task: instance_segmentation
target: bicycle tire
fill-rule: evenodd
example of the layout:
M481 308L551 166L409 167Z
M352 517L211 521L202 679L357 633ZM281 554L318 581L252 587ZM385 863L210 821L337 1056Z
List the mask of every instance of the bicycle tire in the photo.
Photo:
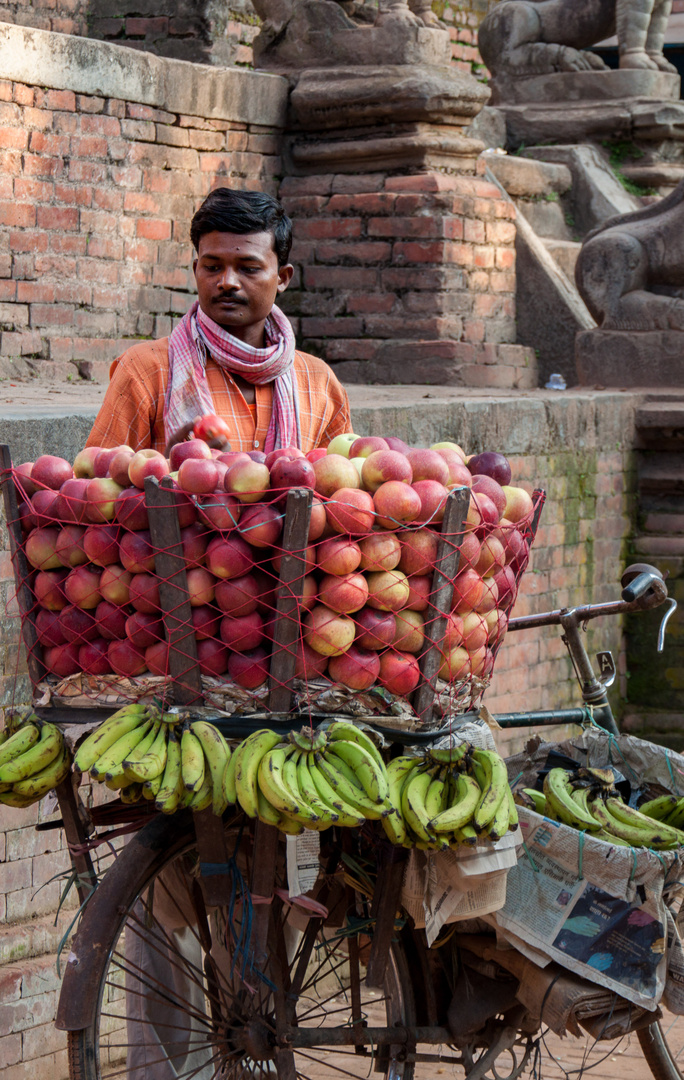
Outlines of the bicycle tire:
M663 1029L663 1022L659 1021L637 1033L643 1054L655 1080L684 1080L684 1040L678 1052L668 1043L667 1035ZM678 1058L682 1059L681 1068L677 1063Z
M210 949L201 949L201 963L187 959L187 929L169 931L168 911L161 920L170 884L187 879L189 897L197 856L194 826L188 815L174 819L155 818L134 837L115 860L86 909L73 949L75 955L86 957L99 949L98 969L69 970L62 992L74 1000L91 990L92 1017L85 1026L67 1032L70 1080L96 1080L171 1075L167 1065L174 1060L173 1080L212 1080L219 1068L222 1080L240 1076L271 1079L283 1075L270 1058L258 1057L273 1010L273 993L258 987L260 1008L245 1027L240 1009L245 1005L246 991L227 978L221 984L208 980L207 969L226 946L220 908L210 917L222 931L213 929ZM296 1004L296 1026L314 1029L315 1048L291 1051L298 1077L306 1078L309 1060L315 1060L316 1077L339 1078L341 1061L348 1076L366 1077L373 1064L387 1080L413 1080L414 1063L403 1060L402 1048L386 1046L385 1059L376 1052L326 1045L332 1012L334 1030L346 1023L350 1007L344 972L350 965L346 937L324 928L306 954L303 935L291 959L291 970L305 955L305 973ZM383 1025L373 1015L371 1026L410 1026L416 1023L411 975L400 941L392 942L384 991L363 990L363 1010L381 1009L385 1017ZM157 982L154 973L160 960L152 955L152 967L130 960L129 946L134 950L147 938L157 952L180 934L186 944L171 954L171 979ZM140 1010L146 1016L156 1014L168 1040L160 1057L149 1059L147 1048L140 1050L138 1016ZM284 941L295 924L288 923L293 907L272 928ZM186 1000L173 988L182 975L190 977L190 993ZM190 936L191 952L197 949L201 912ZM103 927L102 914L118 910L120 918ZM152 1030L158 1035L157 1021L148 1020L143 1043ZM201 1053L207 1054L207 1064L201 1064ZM187 1022L179 1034L183 1014ZM197 1003L204 1000L204 1013Z

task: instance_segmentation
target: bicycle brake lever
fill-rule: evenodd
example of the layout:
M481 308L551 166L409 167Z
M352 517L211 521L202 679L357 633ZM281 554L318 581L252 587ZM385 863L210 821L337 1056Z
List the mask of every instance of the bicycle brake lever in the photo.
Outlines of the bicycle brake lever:
M664 650L664 640L667 622L677 608L677 600L672 597L668 597L667 600L668 609L665 613L661 621L658 633L657 648L657 652L660 653Z

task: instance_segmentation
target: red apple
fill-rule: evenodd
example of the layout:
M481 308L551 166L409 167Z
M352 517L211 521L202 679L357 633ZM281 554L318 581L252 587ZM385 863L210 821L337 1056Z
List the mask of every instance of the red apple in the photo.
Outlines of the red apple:
M79 646L75 641L65 644L45 649L43 655L43 661L48 672L62 678L75 674L81 670L79 659Z
M58 568L62 565L56 551L61 530L55 527L34 529L25 540L25 552L28 562L34 567L40 570L49 570Z
M486 451L479 454L471 456L467 462L468 467L473 475L482 475L490 477L502 486L510 484L511 476L510 464L505 456L497 452Z
M221 579L241 578L250 571L254 564L254 558L250 547L241 536L230 535L226 537L218 536L209 542L206 554L206 563L212 574Z
M36 487L45 487L58 491L66 480L70 479L74 476L71 464L63 458L50 455L42 455L36 459L31 472L31 480Z
M30 513L35 522L36 526L40 528L48 526L58 519L57 512L60 497L58 493L50 489L44 489L36 492L30 499Z
M192 621L195 632L195 636L198 641L208 638L216 638L218 634L220 619L220 613L215 607L208 605L201 606L192 608Z
M189 567L204 565L207 548L211 535L202 524L197 522L180 531L184 562Z
M460 614L465 614L475 609L482 599L484 591L484 583L479 574L473 569L466 569L458 574L454 582L453 605L453 610Z
M83 547L87 560L101 567L111 565L117 562L119 557L119 540L120 530L117 525L91 525L85 531L83 539Z
M112 521L115 517L116 501L124 489L112 479L104 477L91 480L88 484L86 494L87 501L85 514L88 521L96 523Z
M314 497L312 501L312 506L308 537L308 542L311 543L319 539L322 535L326 527L327 521L326 513L324 504L318 499Z
M133 455L131 448L115 447L117 448L104 448L95 456L93 464L94 478L104 478L110 475L109 471L111 462L118 453L120 449L126 449ZM123 486L127 486L127 482Z
M317 546L317 561L319 569L325 573L341 576L354 572L360 566L362 555L359 544L350 539L334 537L323 541Z
M498 592L498 599L497 606L506 612L512 606L515 600L517 592L517 586L514 572L510 566L506 566L494 576L493 581L497 588Z
M360 566L361 570L379 571L386 570L392 570L398 566L401 556L401 545L396 535L390 532L375 532L359 542L362 556Z
M111 640L108 646L107 655L109 663L113 671L121 676L132 677L140 675L147 670L144 651L127 640Z
M24 495L27 500L37 491L36 485L32 482L31 477L33 462L26 462L12 467L13 469L15 483L20 493Z
M46 646L53 646L64 644L66 640L61 630L59 621L61 612L47 610L43 608L39 608L36 615L35 626L38 640L41 645Z
M193 524L197 521L197 514L196 505L191 496L181 491L176 487L173 494L180 529L186 528Z
M247 574L241 577L233 577L232 579L219 581L215 588L215 602L222 611L235 617L247 615L257 610L257 599L260 594L259 584L256 578L251 574Z
M224 487L227 492L235 495L241 503L254 503L259 501L270 486L270 474L267 465L252 461L249 457L246 462L239 462L230 468L224 479Z
M503 515L506 503L506 497L501 486L489 476L479 475L472 476L472 489L474 493L486 495L496 506L499 519Z
M215 598L215 578L209 571L202 567L189 569L186 574L187 586L190 602L193 607L212 604Z
M360 610L365 604L368 597L368 585L363 574L359 573L353 573L343 576L326 575L322 579L318 589L320 602L335 612L342 614L349 614Z
M150 614L139 611L135 612L127 618L125 627L126 637L134 645L144 648L164 638L164 626L158 615Z
M522 532L506 519L502 518L499 523L498 527L492 531L492 537L496 537L501 543L504 549L505 559L506 564L512 563L516 559L524 555L527 551L527 545Z
M59 623L63 639L69 642L76 641L83 642L95 637L95 619L91 613L78 607L68 606L59 611Z
M414 522L419 516L421 512L421 501L419 496L410 485L401 481L389 481L379 486L372 496L377 517L377 524L389 530Z
M125 628L127 613L125 609L108 601L103 600L95 610L95 618L99 634L107 640L117 640L125 638Z
M213 460L212 452L207 443L201 439L197 438L194 438L175 444L171 449L169 456L169 466L171 471L178 471L183 462L189 459L209 460Z
M471 612L464 615L462 620L463 632L463 643L468 652L472 652L486 645L489 631L486 620L482 615L475 612Z
M374 504L371 495L364 491L352 488L345 487L336 491L326 505L326 513L329 526L336 532L356 536L361 536L367 534L372 530L374 521Z
M399 696L407 696L416 688L420 679L420 670L416 657L408 653L390 649L380 654L380 669L378 680L389 692Z
M514 524L524 521L532 516L533 509L533 505L531 497L524 489L517 487L502 486L506 499L506 504L503 516Z
M503 639L508 625L508 618L506 612L500 609L495 609L486 613L484 617L488 631L487 643L490 645L496 645Z
M445 484L448 490L452 490L453 488L465 486L470 487L473 481L472 475L460 456L455 450L448 448L443 448L436 451L443 459L447 465L448 475Z
M152 449L143 449L136 452L130 462L128 471L131 484L140 489L144 489L144 482L147 476L155 477L159 480L168 475L170 470L166 458L160 453Z
M349 452L349 459L357 457L366 458L375 451L386 450L390 449L389 445L384 438L372 436L362 437L355 440L350 447Z
M86 478L86 480L91 480L95 474L95 459L103 448L102 446L85 446L73 459L73 475Z
M307 644L315 651L327 656L339 655L347 651L353 642L355 635L355 623L346 616L332 611L320 603L306 614L303 621L304 627L304 638Z
M229 658L228 650L219 642L212 639L200 639L196 645L198 665L202 675L217 677L225 673L228 668Z
M431 445L430 449L441 452L441 451L446 450L453 452L459 457L462 463L465 463L466 459L466 455L460 445L450 441L441 441Z
M231 649L238 652L245 652L250 651L260 646L264 639L264 623L262 618L256 611L244 616L236 617L227 614L222 618L220 626L220 636L223 643Z
M129 473L130 464L136 453L130 447L124 447L116 450L109 462L109 477L123 488L128 488L130 484Z
M330 453L314 463L313 467L316 479L315 484L315 489L318 494L328 498L341 489L356 489L360 487L359 475L355 466L345 457L340 454Z
M269 659L267 651L261 647L250 652L244 653L232 652L228 658L228 673L233 682L245 689L256 689L265 683L268 678L269 670Z
M376 652L364 650L353 644L344 654L332 656L328 662L328 674L333 681L342 683L352 690L361 691L369 689L377 680L380 670L380 659Z
M391 450L398 452L402 454L406 454L410 448L408 444L403 440L397 437L390 436L386 436L385 440Z
M145 493L134 486L122 490L115 502L115 520L127 530L136 531L147 530L149 526L148 512L145 501Z
M110 564L103 568L100 580L99 590L103 599L108 602L120 606L128 604L130 600L130 587L133 575L119 564Z
M408 578L409 584L409 599L406 605L406 610L419 611L421 612L427 610L429 606L429 600L432 590L432 575L420 576L414 576Z
M97 637L79 646L78 657L80 669L88 674L96 676L110 674L112 670L108 658L108 643L105 639Z
M396 625L395 634L391 644L395 648L407 653L416 654L422 651L425 639L424 622L424 617L418 612L406 610L396 614Z
M86 609L93 609L97 607L101 599L99 587L101 571L90 565L83 565L70 571L65 581L64 586L65 595L71 604Z
M189 458L183 461L178 471L177 485L184 491L199 495L206 495L212 493L216 489L219 479L219 471L215 462L209 454L209 459Z
M410 590L408 578L403 572L397 569L392 571L372 572L367 575L368 587L368 606L379 610L397 612L406 607L410 597Z
M85 521L87 517L88 503L87 489L90 481L83 479L69 479L61 486L59 494L54 503L54 512L60 519L67 522L80 523Z
M291 461L299 459L306 460L305 455L299 448L295 447L277 448L265 455L265 464L270 472L278 460L286 461Z
M278 457L270 469L270 481L272 489L285 491L294 488L304 488L313 490L316 483L316 475L312 464L304 457L293 459Z
M437 451L426 449L412 449L407 452L406 456L411 465L412 471L412 484L424 480L434 480L445 487L449 474L447 463Z
M151 544L151 538L148 530L140 530L136 532L124 533L120 541L120 555L122 566L132 573L154 572L155 566L155 557L154 550Z
M224 464L229 468L238 463L252 460L248 453L237 451L226 451L228 452L221 453L216 460Z
M498 572L505 564L505 553L503 545L499 539L492 535L484 537L482 542L479 556L474 568L483 578L487 578Z
M17 502L18 510L18 517L21 529L25 536L28 533L37 526L32 512L31 504L19 498Z
M256 462L260 464L266 464L266 455L263 451L259 450L250 450L246 452L247 457Z
M61 565L67 567L74 567L88 562L89 558L84 548L84 538L87 531L80 525L67 525L60 530L55 547L55 552Z
M499 518L497 508L490 498L484 494L471 493L469 507L464 526L466 530L476 529L480 534L489 531L498 524Z
M311 610L316 604L318 597L318 583L313 575L308 575L304 577L302 584L302 594L300 602L301 608L305 610Z
M258 611L267 618L272 617L276 604L275 590L277 583L277 578L271 573L262 568L255 566L253 571L253 575L257 582L259 590L257 604ZM270 565L266 562L266 566Z
M442 484L434 480L427 479L418 481L412 485L414 492L419 496L421 504L420 512L416 520L424 524L439 524L443 520L448 492Z
M372 493L376 492L380 486L390 481L398 481L410 484L412 480L412 468L408 459L404 454L391 450L380 450L372 453L367 457L362 469L362 480L365 488Z
M440 645L443 657L455 647L464 645L464 620L457 613L452 613L447 616L444 637Z
M485 646L479 649L469 652L470 659L471 671L473 676L482 677L487 673L486 669L487 665L489 651Z
M312 649L304 642L298 642L297 649L294 677L299 679L303 679L309 681L313 679L320 678L326 671L328 664L328 657L321 654Z
M466 649L461 646L457 646L449 651L443 659L438 673L440 678L448 682L454 682L462 680L471 675L471 663L470 656Z
M401 554L398 568L408 575L421 575L432 574L437 557L439 538L438 533L431 529L425 528L414 531L402 531L399 535Z
M238 531L251 547L259 549L269 548L276 544L282 534L283 524L283 513L271 505L262 504L248 506L242 511Z
M223 491L218 491L203 496L198 506L199 518L205 525L214 530L227 532L234 528L238 522L242 505L236 497Z
M308 461L312 464L323 457L327 455L327 449L320 447L312 450L306 453L306 457Z
M458 571L460 572L468 568L474 568L479 560L481 548L481 544L480 540L474 531L466 532L458 546L460 558L459 557Z
M159 641L152 645L148 646L145 652L145 662L147 667L152 674L159 676L168 677L169 671L169 644L165 641Z
M138 573L131 577L129 587L129 601L136 611L160 617L161 608L158 579L155 575L147 573ZM105 595L101 580L101 591L104 598L109 599Z
M380 650L392 643L396 630L396 616L390 612L381 612L369 607L365 607L356 614L354 620L357 627L355 643L365 649Z
M59 611L67 606L68 602L64 592L64 585L68 572L64 567L57 570L40 571L36 576L33 585L33 591L38 603L50 611Z

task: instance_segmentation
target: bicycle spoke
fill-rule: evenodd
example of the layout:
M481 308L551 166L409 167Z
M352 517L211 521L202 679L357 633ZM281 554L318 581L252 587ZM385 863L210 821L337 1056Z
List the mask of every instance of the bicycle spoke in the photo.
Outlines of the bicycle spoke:
M354 1080L358 1080L358 1075L340 1067L335 1065L332 1062L325 1060L325 1067L333 1070L342 1075L350 1077ZM306 1059L315 1062L319 1061L314 1057L305 1053L301 1050L297 1050L296 1053ZM337 1047L335 1050L330 1052L337 1054L338 1052Z

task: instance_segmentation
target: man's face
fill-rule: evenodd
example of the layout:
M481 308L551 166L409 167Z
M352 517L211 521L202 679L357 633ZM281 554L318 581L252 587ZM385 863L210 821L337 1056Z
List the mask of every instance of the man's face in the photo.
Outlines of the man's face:
M278 294L283 292L291 280L293 268L290 264L279 267L273 244L273 236L269 231L241 235L214 231L201 236L198 255L193 264L200 307L211 319L237 337L256 347L263 344L263 327Z

